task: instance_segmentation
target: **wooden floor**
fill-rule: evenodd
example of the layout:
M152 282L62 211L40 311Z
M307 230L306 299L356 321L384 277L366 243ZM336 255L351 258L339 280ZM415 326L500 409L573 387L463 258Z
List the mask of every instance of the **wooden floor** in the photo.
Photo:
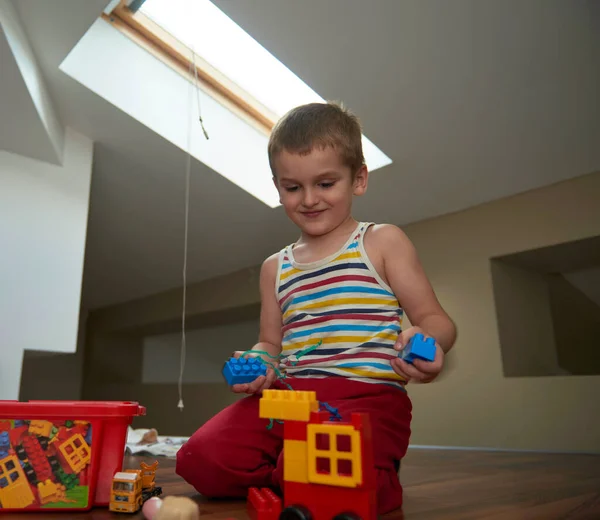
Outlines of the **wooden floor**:
M386 519L427 520L435 519L454 520L596 520L600 519L600 456L588 455L558 455L492 452L411 449L402 463L401 477L405 491L405 504L403 510L385 516ZM166 494L190 495L200 503L202 520L216 520L228 518L247 520L244 501L208 501L195 495L194 490L174 474L174 461L163 458L156 478ZM88 513L63 515L52 513L26 515L10 514L0 515L3 520L23 520L40 516L47 520L66 519L83 520L98 520L118 517L103 509L96 509ZM125 460L128 467L138 467L141 459L132 457ZM118 515L122 518L139 519L141 515Z

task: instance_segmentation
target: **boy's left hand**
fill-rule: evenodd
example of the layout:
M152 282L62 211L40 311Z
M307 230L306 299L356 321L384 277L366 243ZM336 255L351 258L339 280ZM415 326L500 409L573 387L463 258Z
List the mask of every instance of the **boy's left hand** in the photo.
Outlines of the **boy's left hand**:
M435 357L433 362L429 362L419 359L415 359L412 364L405 361L398 357L391 360L391 365L394 371L399 375L403 377L409 382L411 381L423 383L428 383L434 380L442 370L444 363L444 352L440 346L436 343L436 350ZM395 350L400 351L407 345L411 337L418 333L424 334L425 338L429 337L420 327L410 327L402 332L399 336L394 347Z

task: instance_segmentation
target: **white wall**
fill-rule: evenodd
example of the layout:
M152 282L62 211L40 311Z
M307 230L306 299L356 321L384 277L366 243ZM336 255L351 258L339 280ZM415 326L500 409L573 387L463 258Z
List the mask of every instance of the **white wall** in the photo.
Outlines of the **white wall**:
M23 351L29 349L41 351L70 352L76 351L92 165L93 143L87 138L67 128L65 143L63 167L56 166L6 152L0 150L0 399L18 399Z
M257 319L223 326L186 331L186 337L187 351L184 378L184 383L223 383L222 368L224 363L235 350L249 350L258 341L259 324ZM181 333L144 337L143 368L143 383L177 383L179 378Z

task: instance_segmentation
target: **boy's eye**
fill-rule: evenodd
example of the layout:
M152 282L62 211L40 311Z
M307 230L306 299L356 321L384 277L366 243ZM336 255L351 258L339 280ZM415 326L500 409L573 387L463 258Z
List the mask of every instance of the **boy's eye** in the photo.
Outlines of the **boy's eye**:
M335 183L336 182L323 182L319 185L323 188L328 188L332 187Z
M298 187L299 186L285 186L284 189L289 192L292 192L297 191Z

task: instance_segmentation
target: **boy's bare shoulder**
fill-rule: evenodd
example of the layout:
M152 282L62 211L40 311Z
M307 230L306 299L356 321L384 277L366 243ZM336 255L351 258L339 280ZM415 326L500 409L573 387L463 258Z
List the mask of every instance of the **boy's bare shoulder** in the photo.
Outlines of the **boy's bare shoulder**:
M261 278L264 280L274 281L276 277L279 266L280 252L276 252L265 259L262 264L261 269Z
M274 269L276 270L278 266L280 254L279 252L275 253L274 253L268 257L263 261L262 268L265 269L269 270Z
M376 224L371 227L370 231L367 236L373 247L382 252L392 250L396 251L401 250L412 249L413 247L412 243L404 231L397 226L392 224Z

